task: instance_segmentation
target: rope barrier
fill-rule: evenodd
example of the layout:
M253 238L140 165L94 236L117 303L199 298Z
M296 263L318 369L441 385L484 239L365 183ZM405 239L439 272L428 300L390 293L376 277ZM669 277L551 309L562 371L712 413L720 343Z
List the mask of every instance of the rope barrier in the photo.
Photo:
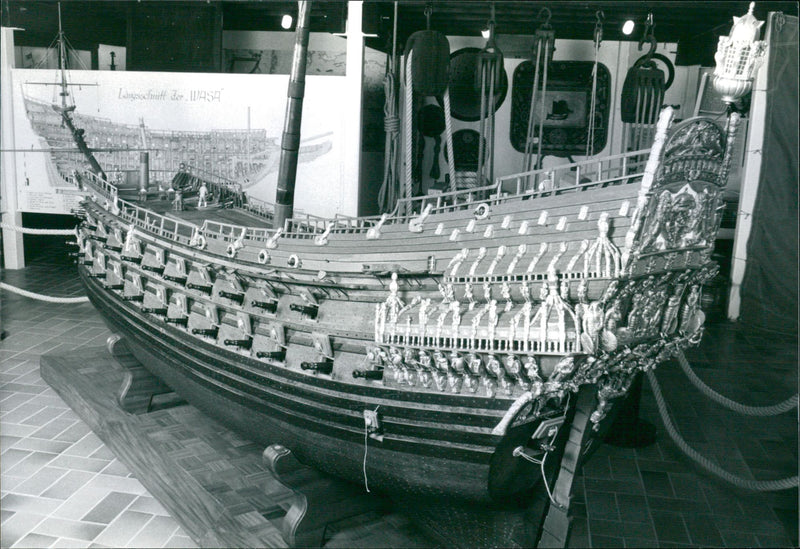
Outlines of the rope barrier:
M703 382L695 373L691 368L685 356L681 350L678 350L676 354L680 365L693 384L704 394L711 399L728 409L743 415L765 417L778 415L794 409L798 406L798 393L782 402L771 406L751 406L738 403L716 392Z
M40 235L63 235L67 236L76 234L74 229L37 229L21 227L5 223L0 223L0 227L25 234Z
M798 476L766 481L760 481L747 479L731 474L700 454L686 443L677 431L669 416L664 398L661 392L656 376L651 370L646 373L655 397L661 418L670 437L680 450L704 469L716 476L738 487L758 492L784 490L793 488L799 485Z
M0 282L0 288L22 296L47 302L54 303L74 304L79 303L84 303L89 301L88 297L56 297L39 294L15 287L6 283Z

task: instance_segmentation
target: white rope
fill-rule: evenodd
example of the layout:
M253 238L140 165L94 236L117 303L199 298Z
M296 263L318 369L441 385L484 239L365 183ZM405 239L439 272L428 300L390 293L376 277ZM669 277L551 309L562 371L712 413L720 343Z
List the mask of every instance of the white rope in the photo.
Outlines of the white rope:
M413 50L408 52L406 61L405 82L405 95L404 122L405 170L405 179L403 195L404 198L411 198L413 194L413 176L412 172L413 162L412 158L413 138L412 134L413 126L413 85L412 60ZM410 212L400 212L403 213L410 214Z
M537 150L537 164L539 168L543 168L542 155L542 147L544 139L543 129L544 125L546 108L546 100L548 73L550 54L550 42L549 40L545 42L543 75L542 82L542 96L540 106L539 129L539 136Z
M384 112L384 130L386 134L384 176L378 199L379 207L383 213L392 210L396 201L397 169L397 158L398 138L400 122L397 112L395 75L390 69L387 73L384 80L385 99Z
M676 354L679 362L683 370L692 383L704 394L711 399L728 409L743 415L764 417L773 416L790 411L798 406L798 393L782 402L771 406L751 406L738 403L716 392L703 382L695 373L691 368L683 352L679 349Z
M446 144L448 153L447 157L448 163L448 171L450 178L450 182L449 191L457 191L457 185L455 171L455 157L453 145L453 137L451 111L449 85L444 94L445 119L446 139Z
M47 302L56 303L67 303L71 304L88 302L90 300L86 297L81 297L63 298L43 295L27 291L8 284L6 283L0 282L0 288L22 296Z
M365 422L364 435L364 445L365 445L363 462L362 466L364 481L365 489L367 493L371 493L368 485L368 480L366 468L367 459L368 451L368 446L369 434L368 427Z
M647 376L657 403L660 415L670 437L680 450L704 469L716 476L738 487L754 491L775 491L789 489L798 486L798 476L766 481L751 480L736 476L723 469L690 447L680 435L671 421L668 414L665 401L655 375L653 371L647 371Z
M596 102L599 58L600 37L596 34L594 45L594 62L592 74L592 87L589 117L589 123L587 139L586 154L587 158L592 155L594 142L595 130Z
M542 41L537 39L537 47L536 58L534 68L534 81L532 85L532 91L526 137L524 159L523 171L528 171L532 169L533 142L535 123L535 110L537 98L537 92L539 80L539 76L541 55Z
M75 235L75 229L37 229L21 227L5 223L0 223L0 227L25 234L42 235Z

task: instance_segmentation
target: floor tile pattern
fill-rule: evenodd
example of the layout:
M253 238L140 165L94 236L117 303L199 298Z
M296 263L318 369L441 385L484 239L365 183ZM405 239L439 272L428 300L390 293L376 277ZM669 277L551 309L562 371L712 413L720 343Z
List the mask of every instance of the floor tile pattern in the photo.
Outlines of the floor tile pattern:
M116 395L123 382L123 367L102 347L45 356L41 359L41 374L87 422L144 483L191 537L203 546L220 547L283 547L285 543L280 532L282 521L294 499L293 492L277 481L262 463L263 447L244 439L184 402L144 414L129 415L118 407ZM325 535L331 544L346 547L426 547L432 545L400 517L387 515L380 507L380 502L374 498L367 503L374 512L355 522L339 523ZM106 523L131 503L125 493L111 493L81 518L96 523ZM136 538L158 534L151 523ZM309 479L306 484L319 484L319 480ZM344 497L338 504L346 504L348 500ZM129 507L127 513L139 514Z
M90 305L52 305L3 292L0 313L5 338L0 344L0 547L192 547L196 544L130 472L39 377L39 355L104 345L108 330ZM664 432L650 388L644 383L641 416L659 427L659 440L648 448L630 449L601 446L576 480L571 547L798 547L798 490L755 494L718 481L686 458ZM740 416L717 405L698 392L675 363L662 364L657 373L673 419L688 444L733 474L752 479L772 479L798 475L797 411L770 418ZM753 405L773 404L797 392L797 338L766 334L742 325L720 322L709 324L702 344L687 355L698 376L717 391L737 401ZM82 293L62 240L38 238L26 270L2 272L2 280L30 290L66 297ZM373 523L355 527L385 547L402 544ZM395 518L399 531L409 526L400 518ZM328 545L342 546L335 538Z

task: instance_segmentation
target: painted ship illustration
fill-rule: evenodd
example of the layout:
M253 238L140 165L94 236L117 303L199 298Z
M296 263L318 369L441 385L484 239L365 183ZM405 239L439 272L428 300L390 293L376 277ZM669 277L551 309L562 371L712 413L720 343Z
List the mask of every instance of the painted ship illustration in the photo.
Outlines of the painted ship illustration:
M739 115L732 111L724 128L703 117L672 124L672 108L661 111L652 148L498 178L488 186L400 199L391 213L372 217L292 217L276 224L274 207L251 201L241 189L206 180L186 167L176 175L172 185L186 197L181 210L146 186L129 198L103 174L82 172L79 179L86 190L85 219L77 231L81 277L92 302L146 368L199 408L265 445L278 443L292 450L302 463L381 492L442 496L451 501L503 502L523 498L541 483L545 460L559 461L570 444L580 452L601 434L615 403L626 394L634 377L702 338L704 315L699 306L703 283L717 272L711 258ZM207 194L217 199L203 207Z
M199 131L154 129L147 126L143 119L136 125L119 123L103 117L87 115L73 111L71 117L76 127L84 131L86 142L99 164L113 172L138 171L139 165L135 155L130 154L130 150L152 150L149 160L152 179L166 182L173 178L183 163L214 174L246 189L254 186L277 171L280 149L277 138L269 137L264 129L230 129ZM82 153L68 150L75 143L72 131L64 122L60 112L49 103L23 94L27 118L44 146L52 150L48 165L50 180L58 187L74 187L72 172L90 167ZM300 149L300 162L309 162L329 152L332 146L331 135L323 134L305 138Z

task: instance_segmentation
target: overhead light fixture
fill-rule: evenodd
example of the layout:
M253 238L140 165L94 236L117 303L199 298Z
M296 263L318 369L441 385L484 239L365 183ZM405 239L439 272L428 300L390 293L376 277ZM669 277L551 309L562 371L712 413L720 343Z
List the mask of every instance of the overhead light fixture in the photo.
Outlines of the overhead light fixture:
M481 34L483 38L488 40L491 32L490 29L486 28L486 29L481 30Z
M287 30L291 28L293 23L293 18L292 16L288 14L284 14L282 17L281 22L281 26L282 28Z
M634 21L629 19L629 20L625 21L622 28L622 33L625 35L631 35L634 29L635 25Z

